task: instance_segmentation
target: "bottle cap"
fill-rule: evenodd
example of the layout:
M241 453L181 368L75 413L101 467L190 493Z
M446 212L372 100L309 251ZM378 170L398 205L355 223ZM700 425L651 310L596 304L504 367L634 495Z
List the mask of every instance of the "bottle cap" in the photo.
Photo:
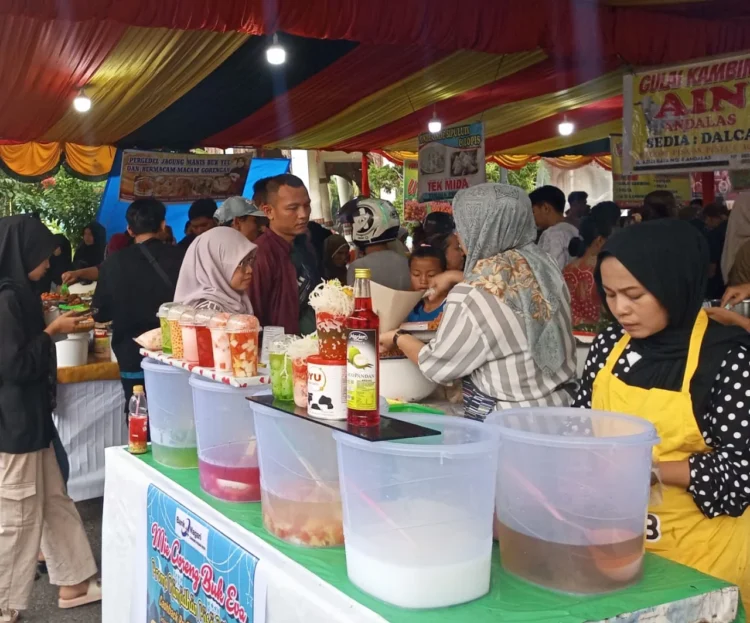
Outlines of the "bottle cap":
M135 385L133 388L133 393L136 394L143 394L144 392L144 387L141 385Z
M371 269L367 268L355 268L355 278L365 278L370 279L371 277Z

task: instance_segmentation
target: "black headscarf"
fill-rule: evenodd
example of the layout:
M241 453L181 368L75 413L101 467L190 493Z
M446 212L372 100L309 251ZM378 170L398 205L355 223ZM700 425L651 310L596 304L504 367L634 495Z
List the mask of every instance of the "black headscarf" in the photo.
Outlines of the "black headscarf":
M53 235L41 221L23 215L0 218L0 289L11 288L17 293L30 327L35 330L41 325L41 331L44 327L41 301L34 291L32 282L28 278L28 274L50 257L58 243Z
M56 248L60 248L61 252L58 256L54 254L50 256L50 267L46 275L38 284L36 290L41 293L49 291L52 283L62 286L62 274L72 270L72 254L71 245L67 238L61 234L57 234L54 236L56 243Z
M106 231L103 226L95 222L91 222L85 229L90 229L95 242L91 245L87 245L82 242L77 249L73 261L75 269L79 269L99 266L103 262L106 249Z
M600 271L601 262L608 257L615 257L665 308L669 316L668 326L658 333L643 339L631 339L632 348L644 358L628 374L627 383L642 388L657 388L679 392L684 376L692 329L702 305L708 276L709 254L705 239L698 230L687 222L674 219L663 219L627 227L609 238L599 255L595 276L602 300L606 302ZM695 415L700 416L704 414L709 402L711 390L723 360L729 350L740 343L750 347L750 333L736 327L728 327L710 320L701 348L698 368L692 380L690 391Z

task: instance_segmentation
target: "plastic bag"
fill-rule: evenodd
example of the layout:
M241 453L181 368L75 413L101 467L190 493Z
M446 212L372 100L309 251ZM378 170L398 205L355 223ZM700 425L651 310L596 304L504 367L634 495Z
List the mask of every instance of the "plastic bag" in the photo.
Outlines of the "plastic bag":
M148 350L156 351L161 350L162 346L161 328L157 328L149 331L135 338L136 343Z

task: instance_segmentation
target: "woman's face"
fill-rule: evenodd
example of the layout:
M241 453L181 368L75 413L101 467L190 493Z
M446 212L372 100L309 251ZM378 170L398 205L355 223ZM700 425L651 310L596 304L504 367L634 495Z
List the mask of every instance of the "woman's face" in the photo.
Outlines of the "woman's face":
M58 247L54 250L53 254L54 256L59 257L62 253L62 248L60 247Z
M601 263L601 277L607 305L612 314L630 336L637 339L643 339L662 331L668 324L668 315L666 310L658 300L632 275L620 261L613 257L608 257Z
M440 262L437 258L427 257L413 257L410 262L410 272L412 289L416 291L428 290L430 280L439 274L443 272Z
M447 263L447 270L463 270L465 259L465 252L459 240L458 234L452 234L447 238L445 252Z
M42 279L48 270L50 266L49 259L45 259L42 263L38 265L35 269L28 273L28 277L30 281L36 282Z
M93 232L88 228L86 228L83 233L83 241L85 245L89 246L93 245L95 241L94 238Z
M232 227L238 231L251 242L254 242L260 234L256 218L251 216L245 216L243 217L238 217L233 219L232 223Z
M253 252L244 258L243 260L235 270L232 277L230 284L233 290L240 292L246 291L250 286L252 279L252 269L255 254Z

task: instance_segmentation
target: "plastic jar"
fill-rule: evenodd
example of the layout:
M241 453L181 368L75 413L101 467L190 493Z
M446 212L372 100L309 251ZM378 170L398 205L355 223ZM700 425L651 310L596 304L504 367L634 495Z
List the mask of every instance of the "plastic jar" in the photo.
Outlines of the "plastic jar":
M182 359L187 363L194 364L198 364L198 349L197 342L196 323L195 319L197 311L194 309L189 309L180 316L179 322L182 336L183 354Z

